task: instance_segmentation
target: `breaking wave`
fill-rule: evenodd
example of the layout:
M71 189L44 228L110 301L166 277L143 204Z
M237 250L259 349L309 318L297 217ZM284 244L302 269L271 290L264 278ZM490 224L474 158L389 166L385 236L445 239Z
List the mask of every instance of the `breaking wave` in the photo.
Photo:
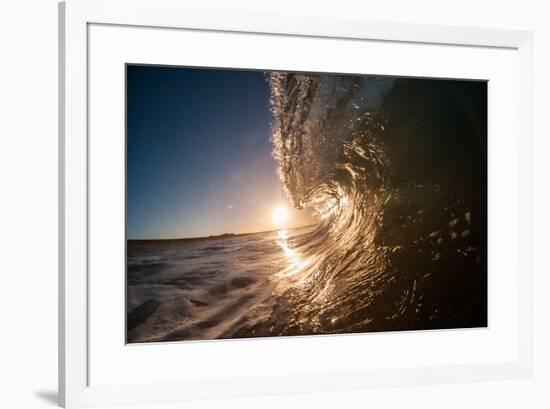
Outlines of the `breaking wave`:
M313 208L320 222L314 227L195 241L137 241L128 243L128 342L386 331L476 327L487 326L487 84L482 82L274 72L266 75L271 91L273 153L286 194L296 208Z
M279 163L279 173L289 198L297 208L312 207L321 221L318 228L294 245L305 261L294 273L301 285L289 285L283 297L296 319L282 333L319 333L485 326L487 321L486 296L486 84L478 82L286 73L271 73L268 77L272 95L274 157ZM280 315L273 322L286 320Z

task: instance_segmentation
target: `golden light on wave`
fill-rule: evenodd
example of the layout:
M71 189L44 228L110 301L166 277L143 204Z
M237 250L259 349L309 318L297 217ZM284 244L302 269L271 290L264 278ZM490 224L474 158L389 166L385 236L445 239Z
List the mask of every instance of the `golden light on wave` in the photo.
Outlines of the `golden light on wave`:
M272 210L271 219L272 217L272 222L278 227L282 227L288 223L289 219L289 212L287 208L283 206L277 206Z

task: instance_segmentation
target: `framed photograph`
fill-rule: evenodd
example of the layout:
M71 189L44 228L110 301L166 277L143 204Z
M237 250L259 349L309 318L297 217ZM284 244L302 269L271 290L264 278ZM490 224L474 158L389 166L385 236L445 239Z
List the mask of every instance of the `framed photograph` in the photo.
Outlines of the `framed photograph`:
M70 0L60 5L60 382L60 404L67 407L137 403L529 377L532 372L532 33L520 31L242 14L186 9L179 0L102 1Z

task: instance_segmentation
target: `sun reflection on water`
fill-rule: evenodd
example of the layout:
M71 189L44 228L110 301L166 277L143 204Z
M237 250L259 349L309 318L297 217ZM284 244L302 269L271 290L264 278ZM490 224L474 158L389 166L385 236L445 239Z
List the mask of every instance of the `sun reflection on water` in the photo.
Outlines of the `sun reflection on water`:
M283 273L287 275L295 273L302 269L308 264L306 260L302 258L300 254L295 250L290 247L288 239L289 239L289 234L287 230L277 230L277 239L276 243L280 246L288 262L288 267Z

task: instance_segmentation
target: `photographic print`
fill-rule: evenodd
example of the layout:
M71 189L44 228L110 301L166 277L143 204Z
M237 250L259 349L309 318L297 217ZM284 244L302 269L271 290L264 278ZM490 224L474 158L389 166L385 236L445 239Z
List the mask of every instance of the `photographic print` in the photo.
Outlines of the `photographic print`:
M126 70L126 338L128 343L177 341L487 327L487 81L418 78L372 75L223 69L128 64Z

